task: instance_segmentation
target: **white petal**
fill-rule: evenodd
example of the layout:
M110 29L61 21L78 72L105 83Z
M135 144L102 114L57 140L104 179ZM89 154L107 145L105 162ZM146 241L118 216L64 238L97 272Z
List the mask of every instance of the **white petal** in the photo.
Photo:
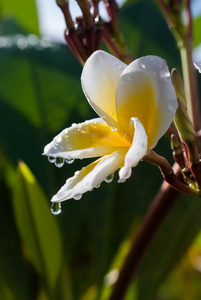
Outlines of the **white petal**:
M124 130L128 132L130 119L133 117L137 117L142 123L149 138L149 147L153 147L169 127L174 117L178 105L174 88L172 84L168 67L165 60L156 56L148 56L137 59L128 66L121 75L117 89L116 98L117 115L119 124Z
M60 202L73 198L76 200L78 200L83 196L81 195L91 190L105 180L108 176L112 174L118 169L123 166L124 160L125 155L127 150L123 150L115 152L108 156L102 158L89 165L78 172L76 172L74 177L68 179L65 184L59 191L51 200L53 202Z
M125 159L124 166L120 169L119 174L119 183L127 181L125 180L130 177L132 172L132 167L136 166L140 160L144 157L147 151L147 147L148 141L146 133L144 128L141 122L136 118L132 118L130 122L131 131L134 131L134 135L133 142L131 146L126 154ZM132 128L133 126L134 130Z
M44 150L44 155L55 157L62 157L66 159L87 158L92 157L96 157L105 155L109 154L126 147L130 147L130 143L124 138L124 139L120 136L118 132L114 131L101 119L97 118L77 124L72 125L70 128L64 130L58 135L54 138L52 142L47 145Z
M113 56L103 51L95 51L89 58L86 62L84 66L81 78L82 87L88 101L93 108L106 122L110 119L110 123L111 122L117 121L115 102L115 95L120 76L123 70L128 66ZM110 126L112 125L108 123Z

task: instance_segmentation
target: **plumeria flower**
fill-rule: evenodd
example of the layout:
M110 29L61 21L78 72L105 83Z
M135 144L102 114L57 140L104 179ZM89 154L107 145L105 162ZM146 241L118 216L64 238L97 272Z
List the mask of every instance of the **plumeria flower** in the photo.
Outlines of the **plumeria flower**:
M112 174L119 169L119 182L123 182L131 176L132 169L146 154L148 150L154 147L170 126L177 108L177 101L167 65L165 61L159 57L155 56L148 56L137 59L128 66L108 53L101 51L95 51L86 62L83 69L81 80L83 90L89 103L100 117L78 124L74 124L70 127L64 130L54 138L52 142L45 147L44 154L48 156L52 159L59 158L67 159L67 162L79 158L100 157L96 160L87 166L76 172L74 176L68 179L64 185L52 199L51 202L60 202L71 198L80 199L83 193L87 192L100 185L102 181L110 182L112 179Z

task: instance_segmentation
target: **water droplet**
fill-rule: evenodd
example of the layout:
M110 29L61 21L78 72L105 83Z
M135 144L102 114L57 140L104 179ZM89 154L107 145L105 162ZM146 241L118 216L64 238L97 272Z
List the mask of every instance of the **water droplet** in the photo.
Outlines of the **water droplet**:
M88 126L84 126L80 128L79 131L79 132L83 134L87 134L89 131L89 130Z
M168 106L169 111L175 111L175 101L171 101Z
M123 71L123 67L120 65L116 68L120 71Z
M55 166L59 168L63 167L63 166L65 162L63 158L59 157L57 157L55 162Z
M50 157L49 155L48 160L50 163L55 163L56 162L56 158L51 156Z
M68 133L68 129L67 128L63 130L63 132L66 136Z
M74 159L67 159L65 160L67 164L72 164L74 161Z
M96 132L92 132L91 136L91 140L94 142L96 142L97 141L99 137L97 133Z
M78 125L76 123L72 123L71 127L76 127Z
M82 194L76 194L76 196L75 194L73 198L76 200L80 200L82 196Z
M115 132L117 131L117 128L115 127L111 127L111 130Z
M62 141L62 137L60 133L59 135L58 135L53 139L55 142L56 143L60 143Z
M80 171L76 171L74 174L74 177L77 177L79 175Z
M67 151L72 151L73 149L73 145L71 144L67 144L67 145L66 147Z
M108 176L105 180L106 183L111 183L113 181L114 175L115 174L112 174Z
M99 188L101 184L100 183L96 185L95 188Z
M51 206L51 210L52 214L57 215L61 213L61 203L59 202L53 202Z

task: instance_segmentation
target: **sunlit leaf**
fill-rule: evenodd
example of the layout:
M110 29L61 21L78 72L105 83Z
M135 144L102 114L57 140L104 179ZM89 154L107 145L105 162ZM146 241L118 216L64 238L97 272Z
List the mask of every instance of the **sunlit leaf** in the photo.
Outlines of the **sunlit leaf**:
M21 26L22 27L24 27L26 31L32 33L39 34L39 28L37 14L36 5L35 0L31 0L27 1L22 0L16 1L12 0L6 1L8 0L1 0L0 3L1 11L0 9L1 17L2 18L7 18L16 20Z

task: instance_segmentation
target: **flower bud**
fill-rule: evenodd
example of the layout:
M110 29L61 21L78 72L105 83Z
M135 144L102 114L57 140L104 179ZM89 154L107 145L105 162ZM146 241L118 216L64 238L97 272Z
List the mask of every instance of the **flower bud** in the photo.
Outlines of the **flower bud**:
M61 8L64 6L65 6L66 3L68 3L68 0L56 0L57 5Z
M187 107L187 103L185 94L184 85L182 78L180 74L177 69L173 68L175 69L172 69L171 74L172 83L175 89L176 94L177 98L181 101L185 108Z

